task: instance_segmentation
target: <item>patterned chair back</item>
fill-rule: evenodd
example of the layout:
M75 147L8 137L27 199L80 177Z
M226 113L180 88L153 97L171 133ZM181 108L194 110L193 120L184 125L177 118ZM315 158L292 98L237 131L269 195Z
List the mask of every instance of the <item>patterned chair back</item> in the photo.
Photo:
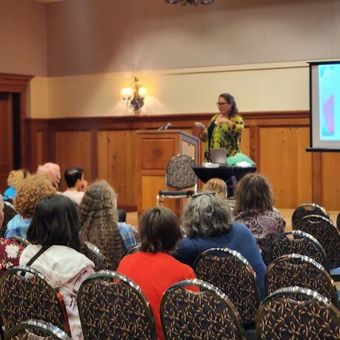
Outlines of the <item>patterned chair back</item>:
M69 333L69 327L64 304L61 301L55 289L50 284L45 276L34 269L30 267L19 266L10 269L2 276L0 283L0 298L1 312L5 329L7 331L20 322L32 319L40 320L51 323Z
M231 301L225 294L214 286L200 280L195 279L181 281L173 285L167 289L163 296L160 309L162 326L166 340L191 339L231 339L243 339L243 331L240 322L238 313ZM195 292L189 289L194 286L198 287L201 292Z
M138 243L132 247L128 249L127 250L124 254L124 256L127 255L135 253L139 251L140 251L141 245L141 243Z
M6 335L6 339L17 340L39 340L43 339L54 340L72 340L64 331L50 323L38 320L29 320L20 323L13 327Z
M253 269L246 259L239 253L233 250L226 248L213 248L205 251L197 258L194 265L194 269L198 279L205 281L219 288L225 294L229 297L240 314L242 323L245 326L254 324L256 312L259 306L260 302L258 289L256 283L256 275Z
M329 265L327 257L325 252L323 248L319 242L311 235L302 231L298 230L292 230L294 231L282 233L272 245L270 256L272 262L279 257L286 255L295 253L307 256L313 259L317 262L321 264L326 270L329 270Z
M150 305L144 297L139 287L123 275L110 271L101 271L91 275L81 284L77 298L79 312L84 338L89 340L100 339L133 339L148 340L156 339L156 334L154 322Z
M284 255L276 259L268 266L266 276L266 285L267 293L269 294L283 287L298 286L314 290L331 301L337 307L337 292L333 280L328 272L318 263L309 257L298 254L291 254L289 255Z
M105 268L106 260L105 262L105 257L101 252L97 246L90 242L85 242L86 248L85 250L84 248L84 253L95 265L95 270L98 271L103 270L101 269Z
M306 216L297 222L293 229L303 231L310 234L317 239L324 249L328 259L330 268L331 270L340 266L340 233L338 229L334 226L331 220L321 216L315 215L309 215L311 216Z
M295 224L302 218L306 216L313 215L318 215L329 219L330 218L326 210L322 207L314 203L304 203L300 205L293 211L292 218L292 225L294 229Z
M177 155L172 157L168 163L166 171L166 185L170 187L177 188L175 189L179 190L192 187L196 184L196 176L192 168L195 164L194 160L190 156L184 155Z
M275 339L279 340L294 339L333 340L340 339L340 312L326 299L318 294L317 292L299 287L288 287L276 291L269 295L262 303L257 314L256 321L256 325L257 335L259 340L268 340Z
M30 244L30 242L24 238L20 236L14 236L7 238L15 241L16 241L16 242L24 247L25 247Z

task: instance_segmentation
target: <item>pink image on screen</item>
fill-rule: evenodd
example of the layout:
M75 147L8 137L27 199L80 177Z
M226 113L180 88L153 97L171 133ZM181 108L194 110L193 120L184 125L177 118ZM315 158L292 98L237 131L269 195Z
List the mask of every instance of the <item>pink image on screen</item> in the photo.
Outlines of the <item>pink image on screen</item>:
M325 101L323 105L323 118L324 123L323 128L323 134L326 135L334 135L334 95L330 95Z

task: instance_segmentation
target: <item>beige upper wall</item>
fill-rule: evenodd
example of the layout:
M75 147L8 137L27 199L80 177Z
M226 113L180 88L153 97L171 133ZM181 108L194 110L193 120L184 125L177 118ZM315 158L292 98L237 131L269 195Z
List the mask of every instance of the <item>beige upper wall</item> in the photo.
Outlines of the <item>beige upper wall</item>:
M46 12L46 5L41 3L35 2L31 0L0 0L0 73L26 74L29 75L47 75L47 45Z
M167 4L162 0L68 0L47 4L30 0L0 0L0 72L37 75L62 76L146 70L172 69L194 67L218 66L323 59L340 59L340 0L215 0L215 4L208 6L187 7Z
M161 0L68 0L60 3L48 5L48 72L50 76L73 75L131 71L231 65L338 58L340 57L340 0L216 0L213 5L196 7L190 6L170 5Z
M127 109L121 103L119 96L120 89L131 81L131 77L136 74L141 76L141 81L149 90L143 113L150 114L216 112L215 101L218 93L228 91L235 95L241 111L297 110L308 109L308 75L307 60L340 58L340 0L215 0L215 4L209 6L185 7L166 4L163 0L68 0L47 4L39 3L32 0L0 0L0 72L30 74L41 77L33 78L30 94L31 117L95 116L127 114Z

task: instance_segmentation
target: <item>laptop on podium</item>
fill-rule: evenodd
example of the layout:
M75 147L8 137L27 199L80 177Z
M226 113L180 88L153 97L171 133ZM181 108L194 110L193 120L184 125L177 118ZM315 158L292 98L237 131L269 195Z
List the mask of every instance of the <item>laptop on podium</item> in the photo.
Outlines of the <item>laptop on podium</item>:
M223 148L219 148L217 149L210 149L210 157L211 163L216 164L220 164L226 166L227 166L226 159L226 150Z

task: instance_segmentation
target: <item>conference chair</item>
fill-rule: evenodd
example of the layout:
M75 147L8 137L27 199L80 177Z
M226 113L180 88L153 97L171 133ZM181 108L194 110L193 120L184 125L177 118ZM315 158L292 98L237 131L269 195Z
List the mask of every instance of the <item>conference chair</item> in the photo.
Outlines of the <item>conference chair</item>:
M105 256L103 255L98 247L92 243L87 241L85 242L86 248L84 249L84 253L95 265L95 270L98 271L102 270L105 263Z
M259 308L256 319L256 325L257 335L259 340L270 340L274 339L279 340L295 339L332 340L336 340L340 339L340 311L326 299L315 291L299 287L287 287L275 291L264 299Z
M212 339L216 340L227 339L231 340L236 339L244 339L243 332L238 313L231 301L222 291L212 285L197 279L179 281L167 289L163 296L160 309L163 332L167 340L192 339ZM195 287L198 288L199 292L191 290Z
M139 251L140 251L141 245L141 243L137 243L137 244L127 250L124 254L124 256L135 253Z
M70 335L70 331L65 306L61 297L57 292L50 284L45 276L31 267L19 266L10 269L4 274L0 281L0 300L1 312L5 333L9 331L13 327L20 322L33 319L52 323Z
M79 289L77 299L79 312L83 333L85 340L104 339L130 339L151 340L156 339L156 332L151 307L144 297L139 287L125 276L112 271L105 271L98 272L89 276L81 285Z
M166 190L160 190L156 198L157 200L157 207L160 203L164 203L164 199L170 198L171 199L175 199L186 198L192 196L197 190L197 181L196 176L193 170L193 166L195 166L195 162L190 156L186 155L174 155L170 160L167 165L165 177L165 182Z
M20 323L16 325L8 332L6 336L6 340L14 340L18 339L23 340L37 340L41 339L56 340L72 340L63 330L52 324L44 321L38 320L28 320Z
M325 252L323 248L319 242L311 235L302 231L298 230L293 230L290 232L281 233L273 243L270 252L270 256L271 262L280 257L281 256L295 253L307 256L313 259L317 262L321 264L325 269L329 271L329 265L327 257Z
M333 223L330 219L317 215L309 215L311 216L306 216L300 219L293 227L294 230L300 230L310 234L317 239L324 249L328 259L331 270L340 266L340 234L339 230L335 227Z
M197 278L207 282L219 288L222 292L228 296L240 314L242 323L245 327L249 327L255 323L255 315L260 303L259 293L256 283L256 275L253 269L247 260L239 252L226 248L211 248L199 255L194 264L194 268Z
M292 226L294 227L297 222L302 218L306 216L313 215L317 215L322 216L329 219L330 218L326 210L321 206L317 204L313 203L304 203L295 208L294 212L293 210L292 219Z
M283 287L298 286L314 290L331 301L336 306L338 305L337 292L334 282L329 273L318 263L311 258L298 254L291 254L289 255L283 255L272 262L267 269L265 281L267 293L269 294Z
M10 239L16 241L18 243L24 247L25 247L31 243L23 237L19 236L12 236L7 239Z

